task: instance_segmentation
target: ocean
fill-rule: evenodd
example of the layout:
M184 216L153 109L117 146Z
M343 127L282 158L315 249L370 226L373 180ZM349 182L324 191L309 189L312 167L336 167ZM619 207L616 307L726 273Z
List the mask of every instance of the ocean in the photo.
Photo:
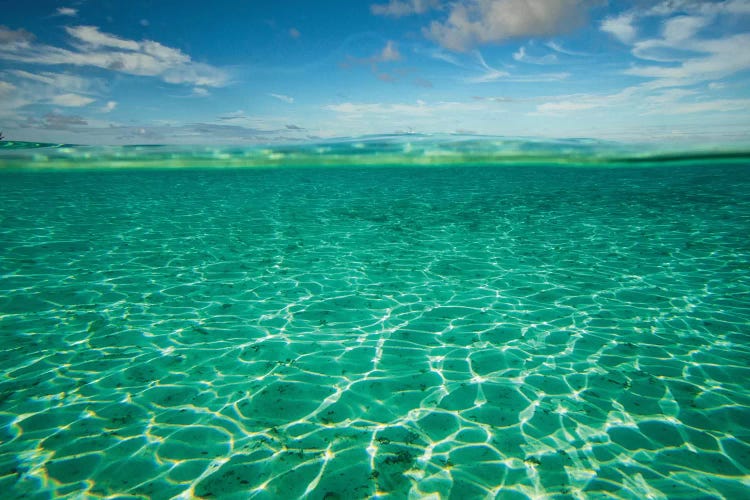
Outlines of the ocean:
M586 140L546 141L406 135L275 146L198 148L157 146L107 147L5 143L0 148L0 486L2 499L96 498L149 499L552 498L744 498L750 489L750 154L742 151L656 151Z

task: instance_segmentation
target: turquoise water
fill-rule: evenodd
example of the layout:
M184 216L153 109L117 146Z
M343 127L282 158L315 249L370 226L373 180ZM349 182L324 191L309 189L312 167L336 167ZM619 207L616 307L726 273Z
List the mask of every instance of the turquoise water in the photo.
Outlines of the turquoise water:
M186 150L147 148L8 147L0 157L0 486L3 498L505 498L743 498L750 482L750 155L633 155L612 146L582 142L544 144L472 142L441 145L425 140L415 145L402 141L352 142L280 149Z

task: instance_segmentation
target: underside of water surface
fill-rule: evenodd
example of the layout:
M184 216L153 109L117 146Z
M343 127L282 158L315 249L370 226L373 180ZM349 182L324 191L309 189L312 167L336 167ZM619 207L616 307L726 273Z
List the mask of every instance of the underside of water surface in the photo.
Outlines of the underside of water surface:
M745 498L750 485L750 155L739 152L649 152L584 141L549 142L380 138L267 148L179 149L162 147L96 148L5 143L0 150L0 486L1 498L453 498Z

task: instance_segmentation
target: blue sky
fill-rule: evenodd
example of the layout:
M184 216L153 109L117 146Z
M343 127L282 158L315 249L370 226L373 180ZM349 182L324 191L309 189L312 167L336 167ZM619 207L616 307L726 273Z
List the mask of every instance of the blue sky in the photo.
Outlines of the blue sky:
M586 137L627 141L665 141L750 143L750 0L630 0L399 0L251 1L133 0L35 1L0 0L0 128L8 139L92 144L195 143L244 144L407 132L488 134L518 137Z

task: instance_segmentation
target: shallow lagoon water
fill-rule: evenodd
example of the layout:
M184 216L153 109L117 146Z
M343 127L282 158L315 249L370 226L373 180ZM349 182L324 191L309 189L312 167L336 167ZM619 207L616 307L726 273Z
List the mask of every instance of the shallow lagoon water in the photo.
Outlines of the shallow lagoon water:
M15 148L0 158L0 486L4 498L517 498L742 498L750 487L750 160L744 155L638 158L601 159L596 145L576 144L562 156L560 144L493 157L493 146L408 149L399 141L272 151L256 149L190 154L157 149Z

